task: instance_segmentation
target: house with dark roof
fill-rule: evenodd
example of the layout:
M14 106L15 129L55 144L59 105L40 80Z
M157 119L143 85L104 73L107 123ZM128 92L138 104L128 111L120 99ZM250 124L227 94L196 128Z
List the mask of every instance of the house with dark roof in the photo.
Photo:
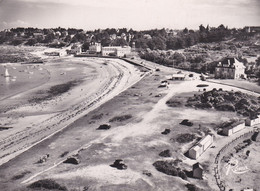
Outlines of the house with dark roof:
M215 68L215 78L218 79L235 79L246 78L245 69L245 67L243 63L238 61L236 58L231 57L227 57L227 58L222 59L222 61L218 62L217 66Z
M245 121L244 121L240 120L242 121L237 121L223 128L222 131L223 135L229 136L235 133L236 133L241 130L245 128Z

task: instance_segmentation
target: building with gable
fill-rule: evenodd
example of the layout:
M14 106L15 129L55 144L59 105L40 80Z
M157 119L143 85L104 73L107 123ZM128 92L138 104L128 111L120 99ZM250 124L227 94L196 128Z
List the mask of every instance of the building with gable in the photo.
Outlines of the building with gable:
M217 65L215 69L215 78L218 79L235 79L246 78L245 69L245 67L243 63L238 61L237 59L232 57L233 58L226 57L228 58L225 58L217 64Z

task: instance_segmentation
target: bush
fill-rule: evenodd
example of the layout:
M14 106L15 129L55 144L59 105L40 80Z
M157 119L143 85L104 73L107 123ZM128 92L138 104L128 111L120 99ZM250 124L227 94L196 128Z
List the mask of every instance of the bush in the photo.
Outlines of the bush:
M187 119L185 119L180 123L181 125L192 126L194 124Z
M62 186L55 182L54 180L50 179L42 179L44 180L39 180L35 182L28 186L29 188L36 189L40 189L55 190L62 190L67 191L67 188L64 186Z
M66 159L63 163L65 163L77 165L80 163L80 159L79 159L78 155L73 155L75 156L71 156Z
M195 87L208 87L208 85L206 84L199 84Z
M166 104L170 107L178 107L182 106L182 103L181 102L176 100L171 100L171 99L167 101Z
M66 151L64 152L60 155L61 158L65 156L70 152Z
M185 133L187 134L182 134L178 135L177 139L175 140L179 143L188 143L194 140L195 139L195 135L193 134Z
M132 115L123 115L121 116L117 116L109 120L109 122L121 122L129 119L132 118Z
M103 117L103 113L98 114L94 115L93 115L91 119L93 120L97 120L102 118Z
M99 130L107 130L111 128L111 125L107 124L103 124L101 125L96 129Z
M170 133L172 131L170 129L166 129L162 132L160 133L166 135Z
M165 150L159 153L159 156L164 157L171 157L171 153L169 149Z
M220 104L215 106L215 107L217 110L224 111L231 111L235 112L236 110L234 105L230 103L224 103Z
M153 165L157 170L168 175L174 176L178 176L185 180L187 180L187 176L186 176L185 172L184 172L179 168L174 167L174 162L164 161L156 161Z
M179 175L178 174L178 172L177 168L174 167L171 162L163 161L156 161L153 165L157 170L164 173L168 175L175 176Z
M199 103L195 104L195 107L203 109L208 109L212 108L212 104L208 102L204 103Z
M185 186L187 187L188 191L203 191L203 190L192 184L186 184Z
M26 174L30 174L32 172L28 171L25 171L21 173L12 177L12 180L17 180L23 178Z

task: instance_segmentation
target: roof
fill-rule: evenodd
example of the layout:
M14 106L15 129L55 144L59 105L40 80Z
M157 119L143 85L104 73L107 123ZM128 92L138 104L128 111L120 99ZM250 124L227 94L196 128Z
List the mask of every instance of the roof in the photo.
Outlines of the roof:
M216 67L229 68L235 68L235 63L239 63L244 64L238 61L233 57L227 57L225 58L224 58L218 63Z
M255 114L256 115L252 115L248 118L251 120L254 120L260 118L260 116Z
M185 76L185 74L173 74L172 77L184 78Z
M228 123L226 127L223 127L223 129L228 129L226 130L232 129L237 126L241 124L245 123L244 120L238 120L240 121L236 121L229 123Z
M201 147L197 145L193 146L190 150L192 150L199 151L197 150L201 149Z
M109 48L119 49L122 48L132 48L129 46L106 46L101 48L106 48L104 49Z
M211 135L208 135L204 137L204 138L199 141L199 144L204 145L204 144L212 139Z
M198 162L193 165L193 170L195 168L199 168L203 169L202 165Z

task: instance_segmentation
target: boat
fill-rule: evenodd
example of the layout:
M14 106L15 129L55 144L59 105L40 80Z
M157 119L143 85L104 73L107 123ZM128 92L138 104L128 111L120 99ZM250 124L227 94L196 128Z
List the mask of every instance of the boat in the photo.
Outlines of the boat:
M7 68L5 69L5 73L4 77L11 77L9 73Z

